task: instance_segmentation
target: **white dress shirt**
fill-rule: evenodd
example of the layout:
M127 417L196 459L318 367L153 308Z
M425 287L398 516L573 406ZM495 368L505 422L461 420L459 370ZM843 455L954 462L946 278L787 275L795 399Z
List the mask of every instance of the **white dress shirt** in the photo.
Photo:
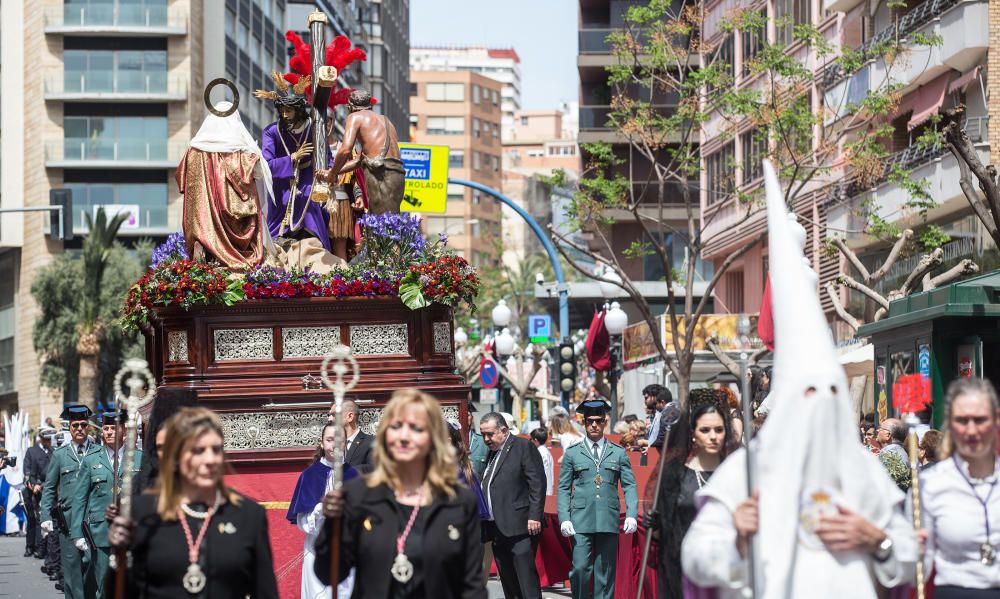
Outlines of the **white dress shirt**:
M975 589L1000 589L1000 460L996 461L993 473L985 479L975 479L969 475L967 463L959 456L943 460L921 472L922 526L929 532L925 555L925 575L929 575L932 565L936 571L935 585L940 586L948 585ZM982 502L989 496L986 507L989 519L990 541L998 555L992 565L984 565L980 560L980 547L986 539L986 521Z
M541 456L546 479L546 495L550 497L553 493L554 475L554 462L551 454L547 447L543 444L538 446L538 450Z

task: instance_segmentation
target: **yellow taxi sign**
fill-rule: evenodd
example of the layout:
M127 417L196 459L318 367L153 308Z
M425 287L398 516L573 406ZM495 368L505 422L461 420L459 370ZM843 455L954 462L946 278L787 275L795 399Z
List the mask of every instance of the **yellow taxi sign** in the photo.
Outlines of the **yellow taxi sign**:
M406 175L404 196L400 206L401 211L410 212L442 213L446 211L448 176L449 146L427 145L408 143L399 143L400 152Z

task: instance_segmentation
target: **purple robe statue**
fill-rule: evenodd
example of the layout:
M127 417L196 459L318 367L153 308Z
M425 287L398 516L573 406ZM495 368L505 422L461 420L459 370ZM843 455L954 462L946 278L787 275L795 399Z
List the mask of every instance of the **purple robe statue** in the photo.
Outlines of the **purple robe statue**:
M302 141L312 142L312 127L311 123L300 135L294 135L287 131L279 133L278 122L269 124L263 131L262 153L270 168L273 179L273 194L278 206L272 206L268 211L268 227L272 238L280 237L281 225L287 211L294 170L289 152L294 152ZM300 168L297 185L298 190L295 198L291 223L293 227L303 216L303 211L306 211L301 227L316 237L327 251L331 251L326 214L321 205L308 199L312 188L314 170L311 162L308 166ZM294 234L287 226L283 236L291 238Z

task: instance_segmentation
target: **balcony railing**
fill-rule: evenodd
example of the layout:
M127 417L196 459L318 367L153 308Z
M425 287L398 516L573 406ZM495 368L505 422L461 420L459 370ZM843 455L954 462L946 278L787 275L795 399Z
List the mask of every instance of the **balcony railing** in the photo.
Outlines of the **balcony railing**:
M854 197L887 181L896 166L909 170L942 156L949 151L946 145L941 143L931 145L915 144L910 146L891 155L884 160L882 171L874 180L868 180L864 184L856 179L849 180L834 186L831 192L831 199ZM987 141L988 126L989 117L985 116L967 118L963 126L973 143L979 143Z
M879 57L875 47L897 38L901 40L940 16L946 11L963 0L926 0L894 24L877 33L857 50L866 61L875 59ZM853 73L845 71L839 64L834 63L827 67L823 75L823 86L829 88Z
M112 27L139 28L183 28L186 24L185 12L177 9L170 9L162 5L81 5L67 4L61 7L51 7L45 10L45 21L46 27L66 28L71 27L95 28Z
M66 138L59 141L53 141L46 144L46 161L51 162L102 162L117 161L129 163L158 163L179 161L180 157L184 150L183 144L168 143L165 139L152 140L142 139L110 139Z
M118 71L66 71L62 75L52 74L45 79L45 93L51 95L125 94L134 95L145 94L159 96L186 97L187 80L179 76L168 77L167 72L157 73L149 73Z
M579 130L610 130L613 128L609 124L610 116L613 108L609 105L598 105L594 106L581 106L579 109ZM676 105L654 105L652 106L661 116L668 116L676 110Z

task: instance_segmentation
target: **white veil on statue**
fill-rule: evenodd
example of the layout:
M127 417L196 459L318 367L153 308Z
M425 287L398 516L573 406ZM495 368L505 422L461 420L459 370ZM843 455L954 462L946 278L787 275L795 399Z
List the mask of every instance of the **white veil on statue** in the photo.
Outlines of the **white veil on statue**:
M272 174L259 146L243 123L237 110L224 117L209 113L190 143L192 148L212 153L243 151L254 153L259 157L254 172L258 193L262 218L262 233L265 249L273 256L274 246L267 223L269 206L274 203ZM224 113L232 107L231 101L221 101L213 105L217 112Z

